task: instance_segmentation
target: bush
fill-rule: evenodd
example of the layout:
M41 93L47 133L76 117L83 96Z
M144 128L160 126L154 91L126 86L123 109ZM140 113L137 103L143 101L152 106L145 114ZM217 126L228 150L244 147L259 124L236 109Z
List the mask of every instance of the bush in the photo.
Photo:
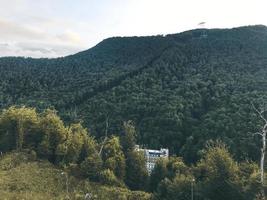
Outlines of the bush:
M101 183L103 184L115 186L120 186L120 187L124 185L117 179L117 178L111 170L107 169L105 171L104 169L101 173L100 171L100 175L99 178Z

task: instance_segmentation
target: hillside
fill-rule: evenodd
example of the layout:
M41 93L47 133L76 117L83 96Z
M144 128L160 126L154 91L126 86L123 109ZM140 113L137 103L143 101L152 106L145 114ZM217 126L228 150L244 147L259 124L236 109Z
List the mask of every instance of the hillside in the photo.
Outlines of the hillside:
M109 200L155 200L192 199L192 195L198 200L223 200L227 199L240 200L253 200L262 195L263 191L267 191L267 187L260 182L260 171L256 162L246 160L240 161L235 160L226 145L220 141L211 141L202 151L201 158L194 164L187 165L182 157L171 156L167 159L162 157L158 159L152 172L148 175L146 159L143 151L136 151L136 131L132 121L124 122L123 127L123 135L119 137L114 135L109 136L104 143L96 141L92 135L79 123L65 125L57 114L55 110L47 109L40 114L33 108L12 106L1 111L0 116L0 187L1 199L85 199L85 194L90 193L91 197L86 199ZM194 186L194 195L191 191Z
M10 199L15 200L26 199L28 200L67 199L66 184L66 177L61 174L63 171L47 161L35 159L32 155L26 152L11 152L0 157L0 193L1 199ZM103 200L124 200L149 199L150 195L143 192L130 192L129 190L122 188L104 186L97 183L91 183L85 180L80 180L69 175L69 198L75 200L84 199L85 193L91 193L93 197L92 199Z
M204 30L195 30L164 36L140 37L122 37L110 38L105 40L89 50L73 55L56 59L0 58L0 108L6 108L11 105L19 105L23 104L36 107L41 110L50 107L55 107L63 118L65 122L82 121L97 138L101 138L105 132L105 121L109 119L108 133L120 135L123 121L133 120L138 132L138 142L153 148L168 147L171 152L184 157L185 161L191 163L199 159L206 141L219 139L225 142L238 160L249 159L258 160L259 145L257 137L251 137L251 133L256 132L260 121L254 113L251 107L253 101L257 106L266 100L267 94L267 26L250 26L231 29L216 29L206 30L208 38L200 37Z

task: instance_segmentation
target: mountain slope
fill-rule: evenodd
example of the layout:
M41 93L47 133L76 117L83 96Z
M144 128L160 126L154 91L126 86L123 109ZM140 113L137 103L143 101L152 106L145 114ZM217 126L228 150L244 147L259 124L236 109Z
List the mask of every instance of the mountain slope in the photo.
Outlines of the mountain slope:
M250 133L258 130L260 121L254 113L250 102L260 103L266 101L267 83L266 79L267 71L267 26L250 26L231 29L216 29L206 30L207 38L200 37L204 30L195 30L165 36L121 38L112 38L105 40L92 49L67 57L55 59L0 58L1 79L0 84L0 97L1 109L13 104L27 104L41 109L51 106L55 106L66 121L83 120L91 132L98 137L104 136L105 122L109 118L109 133L120 134L122 121L133 120L139 133L139 143L153 148L168 147L172 152L183 156L188 163L197 160L206 141L213 139L221 139L227 144L238 159L250 158L256 160L259 150L256 136L252 138Z

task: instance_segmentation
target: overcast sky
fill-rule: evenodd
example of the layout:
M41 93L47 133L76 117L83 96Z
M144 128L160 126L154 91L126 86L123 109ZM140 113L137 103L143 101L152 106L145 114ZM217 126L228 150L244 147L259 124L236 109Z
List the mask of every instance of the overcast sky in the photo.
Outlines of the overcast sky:
M89 48L95 45L103 39L114 36L136 36L175 33L191 29L198 28L197 24L202 21L206 21L206 28L228 28L246 25L262 24L267 26L267 0L0 0L0 56L53 57L63 56L75 53Z

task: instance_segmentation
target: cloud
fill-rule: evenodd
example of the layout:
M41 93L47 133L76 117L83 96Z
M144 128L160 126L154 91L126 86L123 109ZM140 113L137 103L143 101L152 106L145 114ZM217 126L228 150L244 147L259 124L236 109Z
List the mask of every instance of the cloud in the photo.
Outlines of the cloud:
M22 50L22 51L35 52L39 52L43 54L48 54L52 52L52 50L48 48L42 47L45 45L41 44L43 45L39 44L25 43L18 43L14 46L16 46Z
M251 24L263 24L267 25L267 15L265 11L267 4L266 0L243 1L239 0L234 1L230 0L221 1L207 0L202 1L190 0L186 1L170 0L118 0L114 1L106 0L79 0L75 1L67 0L47 0L43 1L29 0L0 0L0 56L7 55L11 56L15 55L41 57L54 57L71 54L85 49L91 47L105 38L115 36L151 35L160 34L175 33L186 30L196 28L198 23L203 20L207 22L207 28L217 28L232 27Z
M11 40L26 39L24 38L30 39L34 39L41 40L45 38L45 34L43 34L43 32L35 28L28 27L24 25L22 25L18 23L1 18L0 21L0 36L1 40Z
M15 42L6 44L2 43L0 45L0 57L10 56L14 56L35 57L61 57L63 56L72 54L76 52L78 52L82 49L78 46L61 44L43 43L37 43L39 42L34 43L30 41L31 42Z
M57 35L57 37L60 41L72 43L80 44L82 40L81 39L80 35L78 33L71 31L67 30L67 31L61 34Z
M49 31L48 26L54 26L60 23L59 21L47 20L43 18L40 22L39 26L30 25L30 23L26 24L21 24L18 22L0 18L0 57L5 56L14 56L37 57L56 57L63 56L75 53L80 51L85 48L83 45L82 39L78 33L69 29L64 30L64 29L58 31L58 33Z
M6 47L10 45L7 43L0 43L1 48L2 47Z

